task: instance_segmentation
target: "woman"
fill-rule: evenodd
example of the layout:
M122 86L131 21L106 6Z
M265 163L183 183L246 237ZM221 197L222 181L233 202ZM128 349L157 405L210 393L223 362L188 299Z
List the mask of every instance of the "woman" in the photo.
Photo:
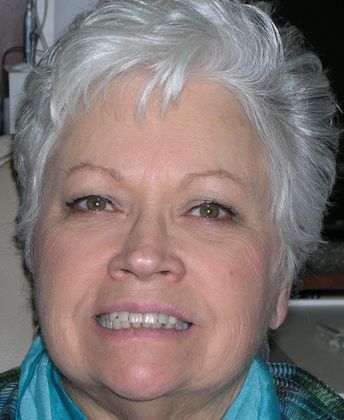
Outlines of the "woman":
M45 56L26 83L26 94L17 125L14 154L22 195L18 232L23 245L26 265L32 276L33 299L39 332L20 370L5 375L2 395L10 395L0 411L5 418L60 419L210 419L343 418L344 402L327 388L293 367L269 366L256 356L264 346L268 330L277 328L285 319L290 288L301 266L319 241L322 215L334 180L334 154L339 131L331 124L336 105L318 59L300 46L298 33L292 28L276 29L264 4L250 5L234 0L137 0L104 1L86 16L79 18L68 32ZM321 396L314 396L312 380Z

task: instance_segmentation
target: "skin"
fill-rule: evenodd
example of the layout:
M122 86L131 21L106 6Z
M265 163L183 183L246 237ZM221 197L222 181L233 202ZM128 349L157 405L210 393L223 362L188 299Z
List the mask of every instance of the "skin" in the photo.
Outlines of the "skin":
M276 248L274 229L267 219L268 185L262 152L257 135L236 98L214 83L192 83L185 88L177 105L171 106L165 116L161 116L159 94L153 94L144 119L140 122L134 117L139 83L131 82L120 104L109 106L99 100L92 109L70 122L63 132L47 173L37 232L37 273L35 283L37 308L43 337L50 356L62 374L66 390L89 417L106 419L221 418L239 391L251 362L268 327L276 328L285 318L288 290L278 291L270 275ZM183 333L144 330L119 332L102 329L95 321L95 315L119 309L137 308L139 312L162 312L175 311L193 326ZM98 194L110 200L103 211L88 211L84 201L72 204L74 199ZM207 199L236 210L231 212L212 204L212 217L205 217L199 207Z

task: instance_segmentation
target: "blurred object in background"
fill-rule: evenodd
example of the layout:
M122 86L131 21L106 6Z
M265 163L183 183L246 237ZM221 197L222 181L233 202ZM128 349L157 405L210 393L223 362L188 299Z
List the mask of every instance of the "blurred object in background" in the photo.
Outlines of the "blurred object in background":
M0 27L0 54L2 65L0 83L0 134L14 133L14 123L16 116L16 110L22 90L22 86L29 69L37 63L46 49L63 33L76 14L95 5L98 0L0 0L0 9L3 18ZM13 57L15 52L18 56L14 61ZM9 36L7 43L5 35ZM27 63L26 67L23 63Z
M35 5L33 0L27 0L27 6L24 19L24 57L25 61L34 65L36 57L36 50L38 34L37 33L36 14L36 10Z

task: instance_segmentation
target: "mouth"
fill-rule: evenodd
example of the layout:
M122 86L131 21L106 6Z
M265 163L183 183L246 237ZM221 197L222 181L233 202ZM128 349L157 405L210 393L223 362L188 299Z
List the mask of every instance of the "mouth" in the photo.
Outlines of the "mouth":
M102 314L95 317L97 323L102 327L109 330L114 330L146 328L170 330L186 330L190 328L191 324L179 319L172 315L161 313L138 313L122 311L123 312L114 312L107 314Z

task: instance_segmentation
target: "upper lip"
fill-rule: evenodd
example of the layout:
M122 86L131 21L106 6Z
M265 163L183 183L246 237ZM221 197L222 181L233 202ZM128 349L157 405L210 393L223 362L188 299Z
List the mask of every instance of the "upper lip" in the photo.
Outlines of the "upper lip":
M190 313L183 309L171 305L159 303L137 302L118 302L102 306L97 312L95 316L101 316L99 315L109 314L113 312L125 312L123 311L134 313L155 313L162 314L171 315L175 317L180 321L188 323L192 323L192 317Z

